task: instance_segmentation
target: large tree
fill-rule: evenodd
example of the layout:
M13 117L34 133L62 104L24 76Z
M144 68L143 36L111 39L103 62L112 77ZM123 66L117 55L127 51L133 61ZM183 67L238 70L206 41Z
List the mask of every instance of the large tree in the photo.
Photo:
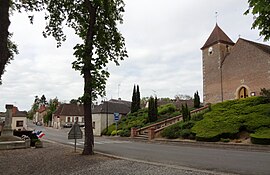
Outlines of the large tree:
M48 22L44 32L44 36L52 35L56 39L58 48L64 40L65 41L66 37L63 31L63 25L65 24L74 29L76 34L82 39L82 43L78 44L74 47L74 56L78 59L72 63L74 69L80 71L84 79L84 93L82 99L84 106L85 130L85 141L83 153L84 155L93 154L93 149L94 141L92 125L92 116L91 105L93 100L97 98L98 95L105 96L105 91L106 81L109 76L109 72L105 68L108 62L112 61L119 65L118 61L123 59L128 56L125 47L124 39L119 31L117 27L118 24L123 22L122 14L124 11L124 4L123 0L57 0L58 1L50 0L46 0L47 6L49 13L45 18Z
M10 31L9 33L10 19L10 14L14 13L14 11L20 12L25 11L27 12L31 23L33 22L33 15L30 13L34 11L39 11L43 9L44 7L44 0L0 0L0 84L2 83L1 79L5 69L6 65L13 59L14 55L14 54L18 54L17 46L11 40L12 33Z
M249 8L244 14L248 15L246 14L252 13L254 16L254 21L252 25L252 29L258 28L260 31L260 36L264 36L264 40L266 41L270 40L270 4L269 0L248 0L249 6Z

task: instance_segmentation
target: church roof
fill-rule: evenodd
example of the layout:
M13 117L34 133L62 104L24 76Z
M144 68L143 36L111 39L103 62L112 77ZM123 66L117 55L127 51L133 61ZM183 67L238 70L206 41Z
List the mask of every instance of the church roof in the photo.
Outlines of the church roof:
M234 43L224 32L217 24L216 25L209 37L201 49L203 49L213 45L217 43L222 43L227 44L234 45Z
M269 54L270 54L270 46L268 45L258 43L251 41L241 38L239 39L242 40L252 45L265 52Z

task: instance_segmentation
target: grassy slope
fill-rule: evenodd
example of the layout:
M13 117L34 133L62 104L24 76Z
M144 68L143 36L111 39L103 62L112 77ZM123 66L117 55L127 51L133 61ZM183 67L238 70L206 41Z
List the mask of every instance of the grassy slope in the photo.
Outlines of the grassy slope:
M129 136L130 134L130 129L133 127L140 128L151 124L153 123L149 123L148 118L148 109L146 108L144 109L142 109L137 112L128 114L126 117L121 118L121 119L118 123L118 129L120 133L118 133L119 135L124 136ZM158 108L158 121L155 122L157 122L163 120L167 118L173 117L179 115L180 115L180 111L176 109L176 107L172 104L166 104L168 105L163 105L159 107ZM108 130L106 133L106 128L103 132L102 131L103 135L114 135L115 133L116 132L112 132L116 129L116 127L114 123L113 125L109 126Z
M270 105L269 101L265 98L261 97L252 97L245 99L228 101L221 103L216 104L212 106L212 110L204 115L204 119L196 123L192 129L192 130L196 135L197 138L202 139L221 138L232 137L236 134L241 130L245 130L252 133L264 127L270 127Z

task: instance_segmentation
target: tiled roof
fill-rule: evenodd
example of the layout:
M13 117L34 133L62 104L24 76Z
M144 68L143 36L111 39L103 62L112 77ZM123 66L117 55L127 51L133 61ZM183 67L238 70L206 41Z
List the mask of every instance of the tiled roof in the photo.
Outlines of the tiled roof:
M130 112L130 106L131 102L124 101L120 100L109 100L111 101L106 101L102 104L99 105L94 108L92 112L93 114L106 113L112 114L115 113L126 114Z
M25 111L19 111L17 107L14 106L12 110L12 117L27 117L27 112Z
M253 45L259 49L269 54L270 54L270 46L258 43L251 41L241 38L239 39L242 40L248 43Z
M39 109L38 110L39 113L41 113L45 111L46 111L46 109L45 105L41 105Z
M234 43L223 31L216 23L216 25L214 29L205 43L201 49L203 49L213 45L217 43L222 43L232 45L234 45Z
M84 114L83 105L71 104L61 104L54 113L54 115L63 116L84 116Z

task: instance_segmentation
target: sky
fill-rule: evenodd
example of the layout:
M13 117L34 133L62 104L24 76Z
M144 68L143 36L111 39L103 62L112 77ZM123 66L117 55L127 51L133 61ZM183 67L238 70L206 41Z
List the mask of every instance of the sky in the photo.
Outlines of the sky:
M259 31L250 29L254 18L252 15L242 15L248 7L247 0L225 0L221 1L209 0L124 0L125 4L124 23L118 27L124 37L129 57L120 62L120 67L111 62L107 67L110 74L106 87L106 100L119 98L131 101L133 88L134 84L139 85L140 89L141 97L147 97L156 95L160 98L173 98L178 94L184 94L192 96L198 90L202 99L202 54L200 49L206 41L216 24L216 22L235 43L239 37L253 41L263 43L263 39L259 35ZM11 25L8 32L14 33L12 39L18 46L19 52L7 67L2 79L3 83L0 87L0 111L5 111L5 104L12 104L16 106L21 110L30 110L36 95L40 97L44 94L47 100L56 97L62 102L68 102L72 99L76 99L83 95L83 79L79 72L72 69L71 63L76 59L73 55L73 47L80 41L72 29L65 28L67 39L60 48L56 48L56 41L51 37L45 39L42 35L45 25L43 14L35 14L34 25L30 24L26 13L14 13L11 17Z

